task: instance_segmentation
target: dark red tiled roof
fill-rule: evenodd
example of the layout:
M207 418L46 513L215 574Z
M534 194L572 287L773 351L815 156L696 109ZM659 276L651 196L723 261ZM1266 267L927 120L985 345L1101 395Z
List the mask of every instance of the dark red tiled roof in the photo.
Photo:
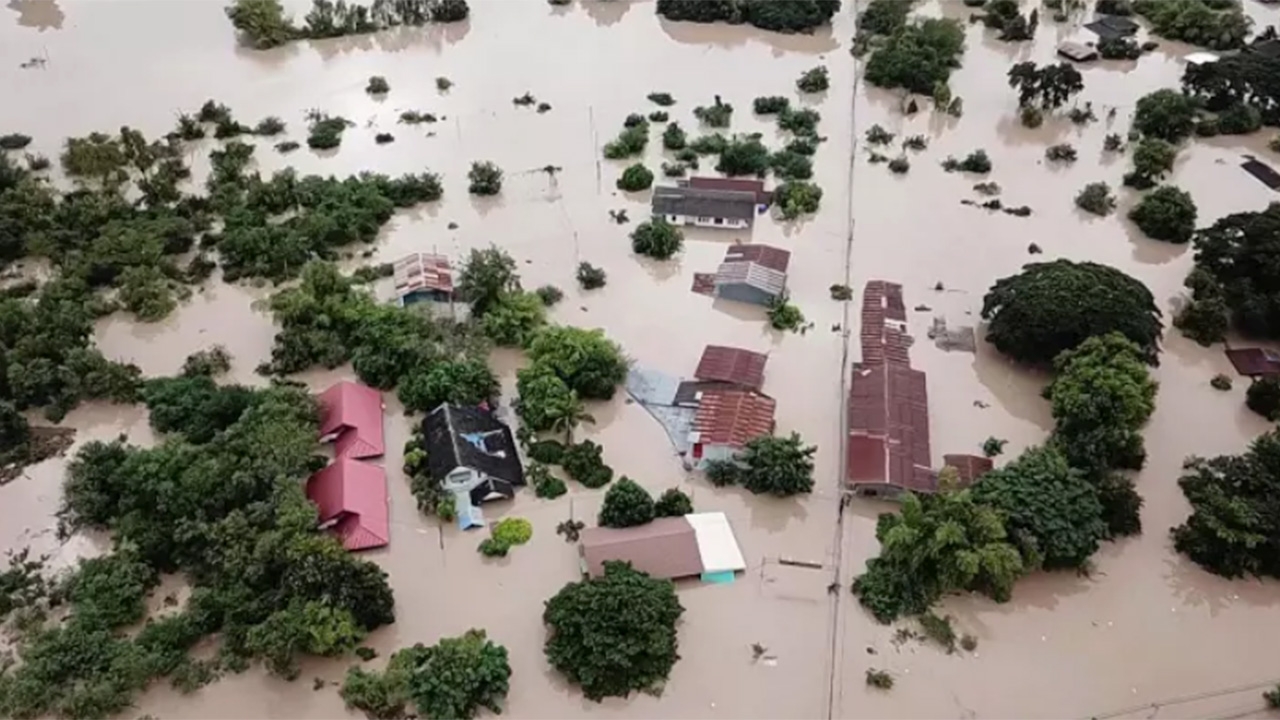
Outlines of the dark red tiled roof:
M705 348L693 377L702 381L717 381L731 383L753 390L761 390L764 380L764 371L767 360L767 355L739 348L714 345L710 345Z
M706 295L714 295L715 283L716 275L713 273L695 273L694 275L691 289L694 293Z
M1280 357L1272 351L1262 348L1239 348L1225 350L1226 356L1238 373L1243 376L1260 376L1280 374Z
M774 427L774 414L776 406L774 399L759 393L742 390L704 390L691 428L700 434L698 442L705 445L728 445L732 447L742 447L755 438L771 434Z
M786 273L789 263L790 253L783 249L761 244L738 244L728 247L723 263L744 262L751 262L781 273Z
M982 456L970 454L949 454L944 456L944 465L957 468L960 487L967 487L987 473L994 469L993 459Z

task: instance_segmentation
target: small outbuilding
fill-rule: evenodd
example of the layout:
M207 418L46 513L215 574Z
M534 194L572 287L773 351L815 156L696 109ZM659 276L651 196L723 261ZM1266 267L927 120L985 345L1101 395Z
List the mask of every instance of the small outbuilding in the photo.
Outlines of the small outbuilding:
M730 524L723 512L692 513L681 517L659 518L643 525L625 528L596 527L583 530L580 537L580 561L583 574L595 577L602 575L604 563L611 561L629 562L635 569L661 579L677 579L697 576L709 582L724 582L747 566Z
M699 392L698 404L688 438L689 444L688 464L699 469L704 468L709 460L729 460L736 456L751 440L772 434L775 424L776 401L772 398L757 392L736 389L712 388Z
M713 292L715 296L736 301L767 306L785 297L790 252L779 248L756 244L738 244L730 247L715 274Z
M672 186L655 186L652 199L652 215L661 218L672 224L714 228L746 229L752 226L756 214L757 194L751 191L715 189L685 185Z
M380 392L374 389L354 381L342 381L329 388L317 398L321 411L320 442L335 442L335 457L358 459L378 457L384 454L383 405Z
M1116 39L1135 35L1139 28L1138 23L1127 17L1111 15L1100 15L1092 22L1083 25L1103 39Z
M428 472L447 492L466 493L475 506L490 500L513 498L517 488L526 484L514 437L509 427L501 422L485 407L456 405L445 403L431 411L423 421L424 446L427 453Z
M768 357L767 355L739 348L715 345L708 345L705 349L695 371L694 376L698 381L722 383L750 390L758 391L762 389L764 381L764 372Z
M1252 156L1246 156L1247 160L1241 166L1244 170L1272 190L1280 191L1280 173L1269 165Z
M1280 375L1280 353L1264 348L1253 347L1251 348L1236 348L1228 349L1224 352L1229 361L1238 373L1242 376L1254 378Z
M1056 52L1061 56L1075 62L1088 62L1098 59L1099 53L1095 48L1083 43L1068 41L1059 45Z
M387 483L384 469L372 464L348 458L340 458L310 477L306 485L306 495L317 506L321 528L335 535L346 549L354 551L383 547L389 544L389 520Z
M447 258L442 255L427 253L414 253L397 260L393 265L393 277L397 301L402 307L423 302L451 302L454 290L452 269Z

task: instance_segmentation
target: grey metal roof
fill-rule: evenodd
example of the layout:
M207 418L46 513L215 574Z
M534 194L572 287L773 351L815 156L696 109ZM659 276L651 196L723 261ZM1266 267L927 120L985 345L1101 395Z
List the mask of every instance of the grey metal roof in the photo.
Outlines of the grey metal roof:
M750 221L754 218L756 205L756 194L751 192L707 189L688 187L675 187L659 186L654 189L652 204L653 215L676 215L733 219Z
M715 281L717 287L727 285L746 285L754 287L774 296L781 296L785 289L786 279L786 274L754 262L739 262L722 262L717 271Z

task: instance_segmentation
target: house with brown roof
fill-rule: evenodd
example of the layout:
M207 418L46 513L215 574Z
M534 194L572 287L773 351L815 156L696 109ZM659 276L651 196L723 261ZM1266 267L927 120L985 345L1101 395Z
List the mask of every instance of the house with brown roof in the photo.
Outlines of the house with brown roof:
M715 345L707 345L693 375L697 381L726 383L746 389L758 391L762 389L764 381L764 372L768 357L767 355L739 348Z
M685 463L695 468L703 469L708 461L733 459L752 439L772 434L775 424L774 416L776 405L775 399L761 393L740 389L710 388L701 392L688 437L688 452Z
M746 564L730 524L724 513L692 513L681 517L659 518L643 525L624 528L597 527L583 530L580 535L580 561L583 574L593 577L602 575L605 562L628 562L635 569L660 579L676 579L698 576L705 580L721 582L746 568Z
M337 537L346 549L354 551L382 547L389 544L389 525L388 492L384 468L358 460L342 457L308 478L305 491L308 498L317 506L321 528Z
M321 412L320 443L335 442L335 457L358 459L377 457L384 453L383 406L381 395L377 390L353 381L342 381L324 391L317 399Z
M1237 372L1242 376L1254 378L1280 375L1280 353L1265 348L1254 347L1250 348L1232 348L1225 351L1227 358Z
M765 184L763 180L743 178L703 177L691 177L686 180L677 180L677 186L708 190L747 192L754 194L757 205L762 205L766 206L772 203L773 193L765 189Z
M767 306L785 296L790 253L780 248L757 244L736 244L729 247L712 281L712 291L715 296L736 301Z
M402 307L424 302L451 302L454 290L452 269L446 256L430 253L412 253L396 261L393 265L393 278L397 301Z

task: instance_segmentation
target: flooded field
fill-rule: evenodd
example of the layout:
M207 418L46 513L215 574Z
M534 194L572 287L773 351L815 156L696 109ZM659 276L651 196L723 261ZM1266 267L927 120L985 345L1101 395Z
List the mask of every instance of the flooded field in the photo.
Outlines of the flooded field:
M392 546L368 556L388 571L396 595L397 622L369 639L382 654L478 626L510 650L513 672L506 713L518 718L618 717L649 718L1219 717L1263 714L1259 689L1280 679L1280 583L1216 579L1173 553L1166 531L1188 513L1175 481L1184 456L1238 452L1267 425L1244 408L1244 385L1226 394L1209 388L1212 375L1231 371L1219 347L1204 349L1171 331L1164 338L1157 409L1145 433L1150 462L1137 479L1146 534L1102 548L1092 578L1046 573L1021 580L1009 604L953 597L941 608L981 642L975 655L951 656L913 642L897 647L847 590L876 548L875 516L887 506L855 499L840 527L842 375L857 356L857 313L828 296L833 282L859 289L873 277L903 283L909 314L913 364L928 373L934 464L946 453L974 452L988 435L1009 439L1006 458L1043 439L1051 425L1041 377L1012 366L984 344L974 354L942 352L924 337L933 317L974 325L986 288L1028 261L1062 257L1110 263L1147 283L1168 318L1180 302L1191 249L1147 240L1123 216L1137 194L1120 191L1120 211L1105 219L1083 214L1070 201L1083 184L1103 179L1118 188L1127 160L1102 153L1103 136L1126 132L1134 101L1154 88L1177 85L1188 48L1170 42L1136 62L1102 62L1083 67L1085 91L1101 120L1084 128L1054 117L1034 132L1021 127L1004 74L1013 61L1050 61L1057 43L1082 31L1074 24L1042 23L1035 43L1003 44L979 25L968 27L964 66L950 80L966 111L959 119L926 111L904 118L897 94L865 86L848 51L855 18L847 6L830 29L811 36L782 36L745 27L701 26L661 21L647 2L472 0L470 20L443 28L409 29L259 52L238 48L220 3L11 1L0 18L0 131L35 135L31 151L56 157L64 137L129 125L155 136L210 97L228 104L245 123L278 114L301 141L306 109L317 108L355 120L337 153L300 151L285 159L264 143L255 160L264 172L290 165L307 174L439 172L445 180L444 200L394 218L374 247L373 263L425 249L457 256L496 243L515 256L526 288L553 282L567 292L552 314L556 322L607 329L638 365L676 375L691 373L705 344L735 345L770 354L764 391L778 399L778 433L797 432L817 447L815 493L800 500L776 500L718 488L683 470L659 424L623 395L590 408L598 423L579 432L604 444L607 463L655 492L680 485L700 509L726 512L749 565L734 585L681 585L680 660L662 696L591 703L550 670L543 657L542 601L577 576L576 550L553 531L567 517L594 519L603 493L580 488L552 502L524 493L485 512L531 519L534 540L496 563L475 552L478 537L420 516L401 472L401 446L415 429L388 394L386 464L392 496ZM796 76L820 63L831 70L831 91L803 99L823 113L814 178L825 190L822 212L798 224L759 221L750 238L791 250L791 297L815 326L804 335L770 331L763 311L690 293L693 273L713 271L728 244L746 233L692 231L680 256L664 264L636 258L609 209L645 218L650 195L613 189L625 162L599 159L628 113L655 110L644 96L662 90L678 98L670 114L693 134L692 108L720 96L735 107L733 132L764 132L766 144L778 145L774 124L749 112L756 95L793 95ZM172 374L192 351L221 342L236 356L229 380L261 383L253 368L268 356L274 331L269 316L254 307L270 290L223 284L215 279L163 322L144 326L116 316L99 322L96 341L109 358L136 362L147 375ZM314 692L311 677L340 681L348 662L313 662L290 684L255 669L184 697L162 684L143 697L137 712L167 718L352 718L332 686ZM1237 167L1243 152L1266 152L1257 136L1193 141L1181 152L1174 179L1200 206L1199 225L1280 199ZM52 459L0 490L0 548L57 548L52 531L64 461ZM960 204L977 178L942 171L940 160L980 148L990 153L1006 205L1029 205L1035 214L1022 219ZM143 409L91 406L68 416L79 443L126 433L136 443L154 442ZM904 177L867 162L861 134L873 124L930 140ZM503 193L493 200L468 197L465 171L474 160L491 160L507 171ZM607 270L607 288L578 291L572 273L581 259ZM1081 160L1062 168L1046 166L1043 148L1058 141L1076 144ZM865 688L867 666L892 670L899 681L890 694ZM507 403L514 394L515 352L494 352ZM959 0L921 1L922 14L968 16ZM1280 23L1280 10L1244 0L1257 25ZM396 125L408 108L442 115L435 125ZM381 101L364 94L369 75L385 75L393 90ZM526 91L554 107L543 115L510 102ZM67 559L106 543L78 537L57 553ZM317 389L351 372L342 369L303 377ZM655 170L663 157L655 137L644 159ZM213 140L193 144L198 174ZM782 566L784 557L823 565L821 571ZM752 659L752 642L766 646L768 661ZM435 90L437 75L456 83L447 94ZM375 145L380 130L397 135L393 145ZM47 59L42 68L18 68L33 56ZM300 15L308 2L285 3Z

